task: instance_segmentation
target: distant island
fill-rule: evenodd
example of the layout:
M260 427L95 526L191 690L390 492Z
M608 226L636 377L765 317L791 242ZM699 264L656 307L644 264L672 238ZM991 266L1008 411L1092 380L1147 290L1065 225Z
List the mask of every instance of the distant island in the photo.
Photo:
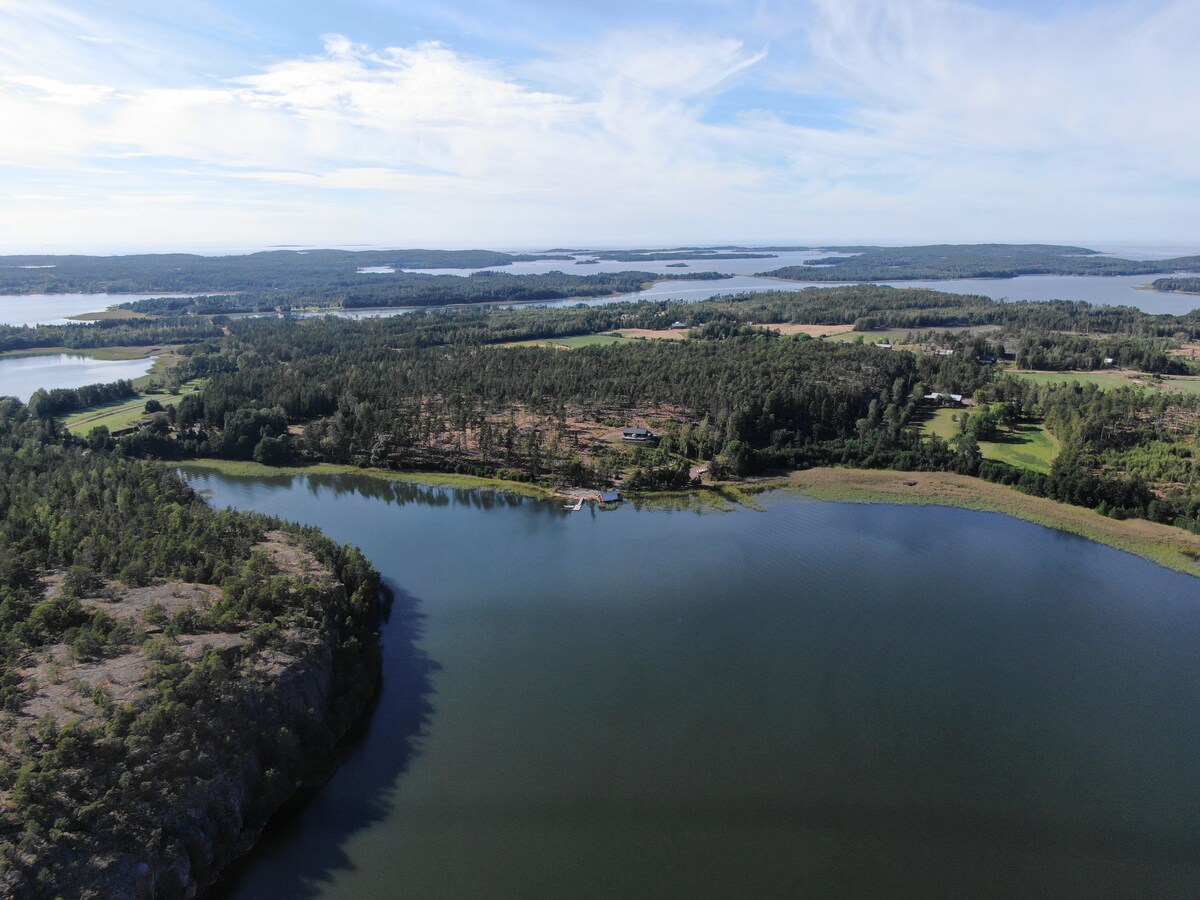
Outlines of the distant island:
M1151 287L1157 291L1190 294L1200 294L1200 277L1183 277L1179 278L1161 278L1152 282Z
M233 313L329 308L351 309L537 301L608 296L637 291L650 282L675 279L708 280L732 277L719 271L721 260L772 259L780 252L796 252L814 248L767 247L552 251L539 254L514 254L485 250L280 250L232 256L153 254L102 257L33 255L0 257L0 294L61 293L96 293L191 294L204 296L155 299L125 304L130 311L160 315ZM764 270L758 275L786 280L840 282L1008 278L1024 275L1166 275L1200 268L1200 256L1150 261L1119 259L1080 246L980 244L903 247L844 246L824 248L835 255L815 255L803 264ZM571 275L558 271L520 275L496 269L525 262L550 260L579 265L595 265L600 262L659 263L671 270L704 266L707 270L671 273L637 270ZM1184 291L1186 279L1158 279L1155 290ZM421 269L481 270L466 276L407 271Z
M758 273L762 276L811 281L868 281L935 280L977 278L1008 278L1024 275L1106 275L1110 276L1170 273L1200 267L1200 256L1148 261L1130 260L1107 256L1087 248L1056 245L973 244L896 247L846 246L826 249L854 255L817 257L805 261L805 265L784 267Z

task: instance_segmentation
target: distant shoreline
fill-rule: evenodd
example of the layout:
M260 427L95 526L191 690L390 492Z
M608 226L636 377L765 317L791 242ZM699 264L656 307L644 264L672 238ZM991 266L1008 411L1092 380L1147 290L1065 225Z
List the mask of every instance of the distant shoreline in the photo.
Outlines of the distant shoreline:
M1091 540L1136 555L1179 572L1200 578L1200 537L1181 529L1139 519L1115 520L1088 509L1022 493L1016 489L977 478L941 472L911 472L871 469L815 468L779 476L715 485L692 491L640 494L629 498L639 503L676 500L694 494L710 501L718 500L757 509L752 494L777 489L795 491L817 499L838 502L949 506L1004 514ZM357 475L383 480L471 490L486 490L515 494L543 501L562 497L553 489L529 483L433 472L362 468L351 465L323 463L288 467L266 466L257 463L206 458L162 463L177 468L212 471L232 476Z

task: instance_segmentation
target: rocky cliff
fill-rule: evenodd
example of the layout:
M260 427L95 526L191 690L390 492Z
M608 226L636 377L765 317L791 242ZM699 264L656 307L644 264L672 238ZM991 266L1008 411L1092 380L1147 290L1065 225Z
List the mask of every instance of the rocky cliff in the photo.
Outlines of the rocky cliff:
M0 877L0 894L13 897L180 898L201 895L227 864L250 849L270 815L302 785L325 776L333 746L369 703L379 676L377 625L380 585L364 559L310 533L267 532L239 573L218 586L166 581L135 588L106 583L83 603L129 630L129 645L94 659L61 642L30 654L22 671L27 697L19 715L4 730L2 750L8 786L0 795L4 867ZM52 597L61 580L48 578L45 591Z

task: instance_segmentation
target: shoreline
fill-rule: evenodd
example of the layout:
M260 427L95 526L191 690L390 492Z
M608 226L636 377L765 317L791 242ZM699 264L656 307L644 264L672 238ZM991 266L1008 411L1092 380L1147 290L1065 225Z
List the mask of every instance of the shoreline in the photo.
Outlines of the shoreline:
M146 345L144 346L124 346L85 348L55 347L45 347L18 349L0 352L0 358L57 355L73 355L108 361L131 360L163 355L173 349L175 345Z
M1011 487L951 473L863 469L817 468L771 477L710 485L694 490L627 494L625 499L636 506L679 503L685 496L700 500L703 507L716 509L725 503L753 510L764 509L754 496L772 490L790 491L832 502L946 506L999 513L1088 539L1138 556L1178 572L1200 578L1200 537L1175 527L1139 519L1114 520L1093 510L1023 493ZM553 489L530 483L443 473L362 468L347 464L319 463L300 466L267 466L253 462L205 458L161 463L176 468L205 469L227 475L256 477L339 474L364 476L389 481L516 494L538 500L561 500L565 495Z
M448 487L469 490L485 490L501 493L509 493L536 499L553 499L562 497L556 491L536 484L468 475L410 470L395 470L355 466L350 464L318 463L290 466L269 466L251 461L228 460L211 458L197 458L184 460L159 460L160 464L176 468L206 469L230 476L261 477L307 475L357 475L388 481L421 484L433 487Z
M1086 507L1079 507L1025 494L1015 488L953 473L862 469L816 468L758 482L760 490L783 489L834 502L948 506L1002 514L1082 537L1138 556L1184 574L1200 578L1200 537L1180 528L1139 519L1114 520Z

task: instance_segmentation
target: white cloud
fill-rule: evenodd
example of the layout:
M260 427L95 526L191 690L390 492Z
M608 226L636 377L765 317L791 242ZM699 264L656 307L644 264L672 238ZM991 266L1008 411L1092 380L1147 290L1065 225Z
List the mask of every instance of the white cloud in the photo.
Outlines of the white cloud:
M180 210L168 233L201 237L221 205L241 223L225 232L263 230L261 242L361 240L501 244L789 239L979 239L1114 236L1196 228L1193 204L1176 186L1200 184L1200 20L1191 1L1104 6L1042 20L953 0L812 0L790 29L741 36L724 31L623 27L520 63L481 59L434 41L381 49L329 34L320 53L280 60L227 78L197 77L166 85L110 70L41 67L20 34L44 36L49 22L78 36L75 44L120 40L104 24L53 4L36 16L21 2L22 24L0 11L0 29L26 50L0 52L0 172L58 179L97 202L71 208L70 225L83 237L110 192L146 218L120 219L134 230L163 219L167 196ZM53 191L4 190L0 180L0 241L15 242L35 224L53 235L52 215L21 198ZM798 124L783 101L789 91L795 100L840 103L842 128Z

